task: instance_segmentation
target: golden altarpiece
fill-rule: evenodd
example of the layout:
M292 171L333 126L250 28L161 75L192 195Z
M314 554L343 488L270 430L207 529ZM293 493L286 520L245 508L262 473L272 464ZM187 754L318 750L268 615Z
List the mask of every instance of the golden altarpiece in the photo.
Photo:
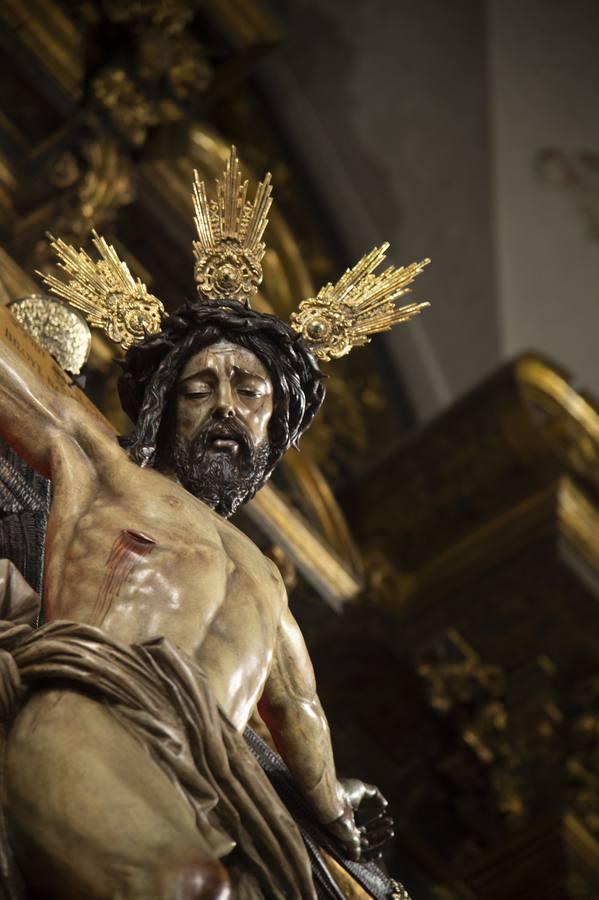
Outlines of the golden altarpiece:
M396 838L388 859L418 900L591 900L599 894L599 625L598 414L592 401L571 389L566 375L548 361L529 355L504 368L418 434L406 437L409 423L397 404L396 392L373 345L329 373L327 414L285 466L272 487L260 493L239 522L279 563L293 592L291 601L309 641L342 769L357 768L385 791L395 812ZM262 307L287 315L317 282L336 277L346 261L336 259L305 195L305 183L250 78L255 62L286 39L281 27L260 2L64 2L0 3L1 78L0 121L0 282L2 304L41 290L30 274L54 265L44 235L47 229L79 247L97 227L153 292L173 307L192 292L189 261L191 222L190 174L194 167L207 179L221 172L232 140L248 168L274 171L279 209L271 217ZM115 399L112 349L95 335L86 374L86 392L119 429L124 426Z

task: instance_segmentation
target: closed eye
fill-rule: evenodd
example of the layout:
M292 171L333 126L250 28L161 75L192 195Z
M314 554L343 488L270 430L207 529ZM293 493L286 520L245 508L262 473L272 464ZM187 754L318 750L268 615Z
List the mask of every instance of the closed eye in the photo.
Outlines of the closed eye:
M250 388L239 388L238 391L239 395L255 398L261 397L262 393L259 390Z
M189 399L201 399L207 397L212 391L208 388L185 393L185 397Z

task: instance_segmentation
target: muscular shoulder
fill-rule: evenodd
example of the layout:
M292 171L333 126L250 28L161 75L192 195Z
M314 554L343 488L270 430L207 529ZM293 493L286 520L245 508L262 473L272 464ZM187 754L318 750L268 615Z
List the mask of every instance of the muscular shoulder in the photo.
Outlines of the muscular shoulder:
M278 565L270 558L262 553L262 555L268 569L275 589L277 593L282 606L286 608L288 604L288 598L287 591L284 580Z
M54 478L64 467L65 463L77 465L77 461L85 465L89 460L98 476L105 465L125 464L129 462L126 452L120 446L116 432L107 420L99 413L85 407L79 401L72 398L66 398L63 409L65 427L55 432L49 441L50 459L50 477Z
M268 594L282 609L287 606L287 592L278 566L267 556L260 549L249 537L238 528L227 522L222 522L221 534L224 547L232 562L237 569L243 570L244 574L268 590Z

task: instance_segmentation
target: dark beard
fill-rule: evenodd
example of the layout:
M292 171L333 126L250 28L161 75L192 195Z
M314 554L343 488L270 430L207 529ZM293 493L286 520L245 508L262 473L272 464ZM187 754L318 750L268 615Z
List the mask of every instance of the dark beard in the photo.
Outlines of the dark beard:
M254 447L244 429L235 422L215 422L211 421L190 441L182 437L174 436L167 464L173 470L182 486L224 518L228 518L245 502L252 498L264 481L270 454L270 447L268 439ZM227 435L237 440L240 446L236 453L218 451L210 447L209 435L216 427L221 435Z

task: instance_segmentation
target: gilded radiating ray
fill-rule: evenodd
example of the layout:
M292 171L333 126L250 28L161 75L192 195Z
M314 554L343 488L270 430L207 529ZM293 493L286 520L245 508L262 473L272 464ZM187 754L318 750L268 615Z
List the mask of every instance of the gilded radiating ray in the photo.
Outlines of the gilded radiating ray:
M397 307L396 301L410 291L409 286L429 262L429 258L399 269L391 266L377 276L374 272L385 259L388 242L366 254L353 268L347 270L335 284L329 283L320 290L316 297L303 301L291 317L291 325L310 344L312 351L317 358L326 361L346 355L354 347L368 343L371 335L389 330L395 325L410 319L429 306L429 302L413 303Z
M100 258L94 261L83 249L77 250L60 239L51 238L51 246L58 258L60 268L70 277L66 282L51 274L38 272L51 292L62 298L82 313L93 327L102 328L110 339L119 344L126 350L149 334L159 332L165 313L164 307L159 299L149 293L144 283L139 279L134 279L126 263L120 260L114 248L93 230L92 239Z
M214 199L209 200L205 184L195 171L192 192L197 238L194 242L195 275L200 301L238 300L248 306L262 280L261 262L265 253L264 234L272 201L270 173L259 184L253 201L248 200L248 181L243 181L235 147L232 147L223 175L217 182ZM326 284L315 297L303 301L291 318L291 325L306 341L317 358L326 361L346 355L354 347L367 344L373 334L386 331L420 313L429 303L411 303L401 306L396 302L409 291L409 286L431 260L427 259L401 268L390 266L376 276L375 271L383 262L388 246L387 242L366 255L334 284ZM159 331L166 314L160 301L148 293L146 286L132 276L126 264L119 259L113 247L93 231L93 241L100 258L94 261L83 249L78 251L61 240L53 240L52 245L59 258L59 264L69 277L67 282L50 274L41 274L49 289L84 314L92 325L103 328L109 337L127 349L148 335Z
M262 280L261 262L266 248L262 239L268 220L268 214L272 201L270 172L258 186L253 203L247 199L248 181L242 181L236 150L233 145L223 176L216 183L216 200L208 200L205 183L200 180L198 172L194 170L193 199L197 239L194 243L195 265L195 280L202 300L238 299L248 305Z

